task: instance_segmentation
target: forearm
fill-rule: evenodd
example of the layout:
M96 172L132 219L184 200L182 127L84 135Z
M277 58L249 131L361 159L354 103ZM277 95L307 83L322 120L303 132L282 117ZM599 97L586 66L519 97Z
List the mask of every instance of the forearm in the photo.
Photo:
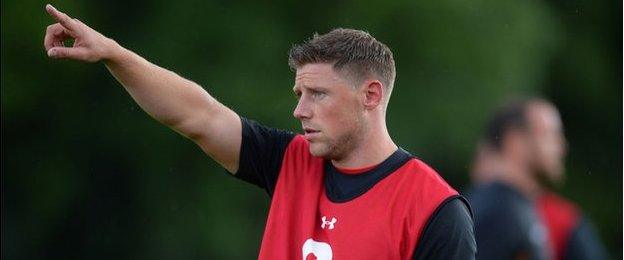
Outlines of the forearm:
M112 74L124 87L141 108L154 118L164 124L187 136L193 135L192 128L186 127L193 118L199 114L214 112L215 113L223 109L219 103L197 84L180 76L173 72L151 63L133 52L122 47L112 41L110 57L104 60L105 65Z

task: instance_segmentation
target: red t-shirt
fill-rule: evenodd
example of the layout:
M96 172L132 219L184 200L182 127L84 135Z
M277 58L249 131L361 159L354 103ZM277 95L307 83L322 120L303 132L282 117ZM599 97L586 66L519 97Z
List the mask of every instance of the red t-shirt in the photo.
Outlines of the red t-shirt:
M239 171L237 177L265 188L273 196L260 251L259 259L411 259L426 228L427 239L437 241L433 246L426 245L419 257L473 259L476 248L472 231L472 223L464 200L455 212L466 213L457 218L445 214L439 214L440 208L458 201L459 195L429 166L400 149L383 162L364 173L353 172L346 174L338 173L330 162L310 154L308 141L302 136L295 136L287 132L262 126L254 122L243 119L243 139ZM348 185L352 179L358 179L358 185ZM438 215L444 215L447 222L438 221ZM458 239L452 240L445 236L447 232ZM434 224L429 223L435 212ZM445 229L439 228L441 222Z
M260 259L305 259L313 255L318 259L406 259L410 259L415 244L427 220L441 202L457 193L441 179L437 173L417 159L412 159L358 198L344 203L336 203L329 200L324 190L323 179L324 162L322 158L314 157L309 153L309 143L301 136L297 136L291 142L286 151L272 201L260 253Z

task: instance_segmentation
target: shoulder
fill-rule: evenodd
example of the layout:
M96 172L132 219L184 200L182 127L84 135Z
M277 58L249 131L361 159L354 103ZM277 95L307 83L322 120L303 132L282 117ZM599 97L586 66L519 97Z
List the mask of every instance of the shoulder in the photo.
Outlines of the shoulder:
M487 213L493 210L517 211L530 206L531 202L512 188L504 184L497 182L493 182L485 184L472 187L467 194L468 199L475 210L479 209L480 212Z
M472 217L472 212L471 207L469 203L463 196L459 195L453 195L444 200L436 209L433 213L429 221L429 226L433 223L453 223L453 225L460 223L466 224L468 226L472 229L473 224Z
M415 158L412 158L402 167L398 171L402 172L404 176L403 177L407 182L412 184L413 188L430 195L439 194L446 198L453 195L457 195L459 193L454 189L441 177L439 173L427 164L419 159Z
M555 222L575 222L573 223L568 223L573 226L579 218L581 214L580 209L572 202L556 194L552 193L547 193L542 196L536 201L537 207L540 212L545 218L555 220Z
M494 226L498 226L510 233L516 233L520 234L525 232L535 219L535 212L530 201L524 198L510 187L499 183L490 183L474 187L467 193L467 197L471 204L474 214L475 227L478 231L489 230Z
M436 188L445 189L454 194L457 194L457 191L450 186L439 173L426 163L417 158L413 158L407 162L402 170L409 172L409 177L415 181L422 182L431 185Z
M427 218L435 214L435 212L454 197L458 197L458 192L454 189L431 167L419 159L412 158L394 173L396 180L395 188L403 192L402 197L408 199L411 206L412 204L411 213L418 215L428 211Z
M593 225L585 216L581 216L579 223L570 236L569 240L562 254L565 259L609 259L609 255Z

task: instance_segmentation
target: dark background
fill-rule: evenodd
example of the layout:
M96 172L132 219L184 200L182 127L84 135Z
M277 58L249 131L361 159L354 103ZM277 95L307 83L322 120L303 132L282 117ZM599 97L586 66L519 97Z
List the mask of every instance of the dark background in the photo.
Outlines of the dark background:
M567 182L560 192L578 203L597 226L600 235L614 259L622 259L622 26L622 1L593 0L429 1L237 1L163 0L117 1L55 1L51 3L148 59L202 85L210 93L242 115L269 125L299 131L299 123L291 115L296 103L292 93L293 75L287 65L287 53L292 44L304 41L315 32L323 33L335 27L351 27L366 30L393 49L397 66L397 80L388 113L389 130L395 141L434 167L455 187L465 188L476 142L489 111L511 96L540 95L552 100L560 109L570 144L566 165ZM230 177L194 144L152 120L138 107L102 65L47 59L43 46L45 27L53 22L44 11L45 1L1 1L2 259L60 258L65 259L249 259L256 258L270 200L262 190Z

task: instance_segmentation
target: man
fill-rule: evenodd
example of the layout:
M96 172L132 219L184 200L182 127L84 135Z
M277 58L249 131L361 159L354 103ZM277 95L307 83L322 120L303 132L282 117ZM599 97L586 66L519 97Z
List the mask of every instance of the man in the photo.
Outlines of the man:
M192 140L210 156L236 177L264 188L272 199L259 257L263 259L333 259L473 259L476 249L472 228L472 221L467 202L432 169L393 143L386 128L385 115L395 76L394 60L388 47L365 32L348 29L336 29L324 35L316 35L309 42L293 47L288 62L296 72L294 91L298 102L293 114L301 122L304 134L299 135L286 131L266 127L238 115L217 101L198 85L156 65L152 64L85 25L48 5L45 9L59 22L48 27L44 44L49 56L53 58L67 58L91 62L102 61L110 71L144 110L154 118ZM66 38L76 39L72 47L62 46Z
M475 234L478 245L477 259L515 259L520 258L543 259L605 259L604 250L588 222L580 216L580 210L574 205L549 190L563 181L563 161L566 149L566 143L559 113L553 105L543 99L530 99L509 104L497 111L487 124L485 134L478 147L471 177L476 186L469 195L475 214Z

